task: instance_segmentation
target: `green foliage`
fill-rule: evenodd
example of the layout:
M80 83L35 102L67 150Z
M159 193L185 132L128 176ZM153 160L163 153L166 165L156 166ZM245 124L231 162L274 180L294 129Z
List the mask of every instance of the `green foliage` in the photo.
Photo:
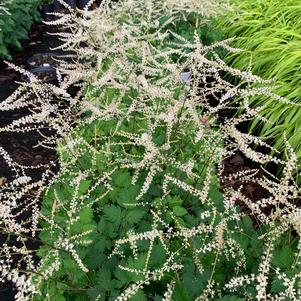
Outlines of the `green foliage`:
M86 153L86 166L81 165L81 156L76 160L69 156L67 160L70 164L66 174L62 175L58 183L54 184L45 197L41 214L48 216L53 210L53 199L55 195L59 199L54 219L57 226L63 229L69 237L86 230L92 230L88 237L92 242L87 248L79 245L76 249L88 270L87 274L82 272L72 257L64 251L59 252L62 264L58 272L43 284L42 291L50 294L54 300L78 301L85 300L113 300L134 283L145 280L145 275L134 271L142 271L147 264L147 270L154 271L162 268L170 256L166 252L166 247L176 254L176 261L183 266L180 272L166 271L163 277L142 287L128 300L162 300L167 286L172 281L176 281L171 299L176 301L193 300L203 293L210 279L215 282L213 290L218 293L210 300L225 301L235 301L256 299L256 282L252 282L241 290L229 294L223 292L223 287L234 277L258 272L265 246L262 234L268 235L269 230L263 227L255 231L251 218L247 216L240 217L239 221L232 220L232 216L239 212L239 208L229 212L225 211L224 202L217 179L213 171L209 194L211 201L218 210L212 215L212 204L208 203L203 204L194 196L176 187L171 187L166 197L158 184L164 180L164 174L171 172L175 167L167 164L155 177L152 185L143 197L143 206L138 206L136 200L147 174L141 173L136 183L132 183L133 170L129 168L121 168L113 163L123 152L119 142L124 141L124 137L115 131L117 126L125 132L130 131L134 134L144 133L147 125L141 120L136 120L136 126L125 120L121 125L117 120L95 120L91 125L77 128L73 138L83 138L85 142L78 145L72 152ZM222 219L227 220L224 235L225 244L218 255L214 249L197 255L196 250L201 250L214 241L216 235L215 231L191 238L188 248L183 248L184 242L182 237L175 236L165 240L165 247L159 239L153 240L153 246L149 240L137 240L134 247L129 244L122 244L116 249L119 239L126 239L129 235L152 231L154 224L153 209L160 215L161 224L158 229L164 231L164 224L168 224L177 229L191 229L199 224L218 226ZM276 240L272 261L272 267L288 274L292 271L297 245L290 233L286 233ZM181 151L177 144L167 152L166 156L177 154L178 160L187 159L191 156L201 153L206 156L204 145L206 138L202 142L190 145L190 154ZM40 237L45 243L39 254L51 251L58 232L45 222ZM75 195L81 199L81 208L78 220L70 227L68 220L69 207ZM214 161L206 159L194 166L194 172L203 176L194 184L195 188L201 188L204 181L204 162L213 168ZM283 292L286 288L277 277L275 271L269 274L271 284L270 289L273 294ZM94 203L106 190L102 183L97 183L97 179L103 176L104 170L111 174L109 182L112 186L106 195ZM174 139L184 146L189 139L189 130L184 133L174 132ZM135 155L142 156L144 149L134 147L126 149L126 156ZM72 185L74 178L69 174L80 174L89 172L88 178ZM160 126L157 134L165 136L167 130ZM104 133L117 133L111 137L108 145ZM184 181L186 177L184 173L178 172L178 178ZM97 146L92 151L89 147L96 142ZM298 264L294 268L297 272L301 268ZM228 243L231 247L229 254L226 247ZM200 217L207 211L206 217ZM106 153L101 152L106 149Z
M21 48L20 40L28 37L28 32L33 22L39 20L39 14L37 9L39 4L40 4L40 0L13 0L9 5L9 10L10 14L0 14L0 57L6 59L11 59L11 55L10 53L12 49L16 50L20 50Z
M217 24L219 29L222 30L227 37L236 37L232 46L246 50L240 53L228 55L226 61L233 66L240 68L245 68L249 66L251 57L251 68L254 74L257 74L266 79L276 79L274 90L277 94L286 98L292 103L296 103L298 105L286 104L269 99L263 96L256 96L252 98L251 106L263 106L260 115L267 119L267 121L263 121L257 118L252 121L250 131L257 131L263 136L269 138L276 149L284 151L285 147L284 132L288 141L293 147L300 162L301 159L300 129L301 111L300 107L301 99L301 78L300 74L301 62L301 24L300 20L301 10L301 5L300 1L290 0L285 1L277 0L232 0L233 10L221 18Z
M184 18L168 24L165 29L175 33L184 38L189 42L193 43L195 35L199 37L203 44L207 46L212 44L215 42L220 41L224 38L220 30L216 30L215 19L201 18L198 14L190 13L185 16L185 20ZM219 48L215 50L222 59L227 53L224 48ZM166 45L172 45L177 39L171 35L166 41ZM185 59L180 56L174 54L170 57L175 61L184 61ZM160 23L163 24L168 19L165 17L160 18Z

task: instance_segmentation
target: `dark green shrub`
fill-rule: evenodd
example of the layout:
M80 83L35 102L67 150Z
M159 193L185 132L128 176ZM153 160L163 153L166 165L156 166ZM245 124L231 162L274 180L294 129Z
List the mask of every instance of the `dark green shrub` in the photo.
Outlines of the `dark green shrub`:
M40 0L13 0L8 6L10 14L0 14L0 57L7 59L11 59L11 50L20 50L21 48L20 40L28 37L28 32L33 22L39 20L39 13L37 9L39 4L40 4Z
M194 42L195 33L199 37L203 44L207 46L213 44L214 42L223 40L223 36L222 32L216 29L215 21L213 18L209 19L201 18L196 14L190 13L185 16L185 21L180 19L167 25L165 29L175 33L184 38L188 41L192 43ZM225 49L221 47L216 50L220 57L224 57L226 53ZM177 39L171 36L170 38L166 40L165 45L172 45ZM171 58L175 61L186 61L177 55L172 55ZM166 17L164 17L159 21L163 24L165 20L166 22ZM196 20L199 18L198 22L201 24L196 24ZM157 47L160 45L156 45Z

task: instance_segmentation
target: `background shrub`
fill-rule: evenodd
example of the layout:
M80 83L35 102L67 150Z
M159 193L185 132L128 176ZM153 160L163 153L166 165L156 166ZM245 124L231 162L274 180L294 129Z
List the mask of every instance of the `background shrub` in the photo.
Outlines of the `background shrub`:
M14 0L6 6L9 10L10 14L0 14L0 57L6 59L11 59L11 50L21 49L20 40L28 37L28 32L33 22L39 20L39 13L37 9L38 5L40 4L40 0Z

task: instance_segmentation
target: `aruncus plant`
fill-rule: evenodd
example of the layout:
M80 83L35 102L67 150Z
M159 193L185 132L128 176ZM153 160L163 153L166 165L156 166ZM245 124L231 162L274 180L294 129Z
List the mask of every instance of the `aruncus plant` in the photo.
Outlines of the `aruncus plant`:
M253 150L252 143L267 145L258 138L241 132L236 128L239 123L257 115L258 111L249 107L249 97L263 94L278 101L286 101L271 92L270 83L251 73L228 66L216 52L221 47L230 52L240 51L229 45L231 41L220 41L208 46L203 45L197 33L191 42L167 28L170 22L183 20L192 10L196 15L199 2L151 1L127 1L115 4L105 0L98 10L65 16L51 23L71 29L60 34L63 44L61 48L74 51L72 61L61 65L58 73L66 75L58 87L43 85L34 77L26 87L36 90L44 101L44 109L31 116L33 126L44 126L45 119L59 131L60 139L58 146L61 170L44 193L42 208L35 211L41 228L39 236L41 246L38 252L41 260L37 266L28 260L29 271L15 276L21 296L33 300L116 300L255 300L292 298L297 301L300 296L299 281L299 235L291 239L291 227L298 229L299 209L294 201L300 191L291 181L296 158L288 145L288 162ZM263 164L270 162L285 165L283 177L278 179L267 174L257 178L258 169L250 170L228 176L228 180L255 181L268 190L269 196L255 203L242 194L241 188L224 187L222 192L219 182L223 177L222 158L239 150L253 161ZM216 124L216 113L232 105L233 98L240 99L244 115ZM52 111L57 108L53 103L53 95L71 105L54 118ZM254 229L252 219L242 212L236 203L237 199L245 204L259 229ZM187 69L191 71L190 83L181 82L181 72ZM67 91L72 84L79 86L78 96L71 98ZM223 78L225 73L235 76L238 83L234 85ZM1 130L19 130L20 122ZM18 221L10 224L8 218L4 220L6 228L13 224L18 231ZM176 62L171 58L174 53L186 59ZM12 277L12 273L8 265L2 275ZM217 94L220 103L212 107L211 102ZM3 211L11 219L12 211L10 206ZM269 205L273 208L269 215L265 214L264 208ZM5 103L12 106L12 100L21 97L17 94ZM75 114L78 118L73 129L71 123ZM29 288L20 285L26 280Z

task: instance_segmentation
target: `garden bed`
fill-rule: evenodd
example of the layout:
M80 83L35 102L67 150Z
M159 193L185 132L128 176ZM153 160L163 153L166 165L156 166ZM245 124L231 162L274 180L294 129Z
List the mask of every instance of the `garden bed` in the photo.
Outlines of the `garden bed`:
M51 301L124 300L136 301L153 300L213 300L220 301L261 300L293 297L298 301L298 274L301 267L298 257L300 228L299 217L299 191L293 180L293 172L297 161L291 148L287 146L287 160L281 160L281 153L271 157L269 147L259 138L247 134L248 123L259 113L249 107L248 102L256 94L279 101L279 97L270 90L269 83L247 71L234 69L223 62L226 53L238 51L229 46L229 41L220 42L207 19L220 4L214 2L204 6L189 2L148 1L149 13L146 17L144 1L126 1L88 13L88 18L72 11L72 18L64 17L56 23L68 30L59 33L66 52L74 56L58 67L56 86L38 80L19 67L13 67L27 78L21 89L11 84L21 94L12 97L15 101L27 99L28 106L3 113L0 136L3 156L0 166L3 170L2 187L4 225L9 234L0 236L2 241L9 237L9 244L3 247L4 252L20 252L13 264L6 262L11 267L5 272L18 288L19 300L28 296L36 301L44 301L46 295ZM39 45L45 46L38 33L37 39L28 43L28 54ZM13 70L7 78L12 83L18 77ZM274 173L275 165L283 170L278 179ZM233 100L240 100L240 107L233 108ZM229 81L221 74L228 74L236 81ZM24 68L28 57L20 55ZM182 72L187 70L191 73L184 78ZM44 147L34 147L39 142L45 143ZM38 257L26 256L35 252ZM22 117L20 124L13 122ZM19 203L14 205L15 195ZM25 252L21 243L28 247ZM195 26L202 28L195 32Z

